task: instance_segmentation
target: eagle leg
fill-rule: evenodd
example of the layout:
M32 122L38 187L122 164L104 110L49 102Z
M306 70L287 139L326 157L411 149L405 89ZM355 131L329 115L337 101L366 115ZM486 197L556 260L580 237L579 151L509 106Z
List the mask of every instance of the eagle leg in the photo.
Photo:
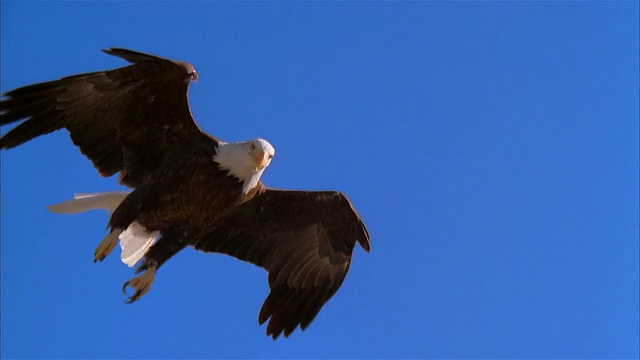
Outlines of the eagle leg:
M149 291L155 278L156 268L157 267L151 266L146 268L145 272L138 276L133 278L125 283L122 288L122 292L127 296L127 287L131 287L134 291L134 292L125 303L130 304L138 300Z
M187 246L188 242L187 240L190 236L188 231L181 229L172 229L163 231L161 236L154 245L152 245L146 253L143 263L137 269L136 273L143 271L150 267L154 267L158 269L167 261Z
M169 259L187 246L187 239L190 234L186 231L178 229L163 231L162 235L154 245L150 247L146 254L142 263L135 271L136 274L142 272L142 274L125 283L122 288L122 292L127 295L127 286L134 289L133 295L131 295L126 303L130 304L138 300L149 291L154 280L156 271Z
M123 229L113 229L109 234L105 236L94 252L94 263L99 261L103 261L112 251L115 247L117 245L119 236Z

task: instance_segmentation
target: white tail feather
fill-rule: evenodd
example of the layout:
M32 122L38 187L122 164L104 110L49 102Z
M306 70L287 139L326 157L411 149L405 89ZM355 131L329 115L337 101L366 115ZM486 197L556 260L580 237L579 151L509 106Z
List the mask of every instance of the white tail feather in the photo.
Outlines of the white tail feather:
M142 226L136 222L133 222L128 228L119 235L121 251L121 261L130 267L133 267L145 254L152 245L159 234L159 232L150 233Z
M111 213L116 209L129 193L130 192L108 192L104 193L75 194L74 199L65 201L54 205L47 206L48 210L54 213L61 214L75 214L90 211L88 210L100 209L105 210Z
M117 192L93 193L86 193L74 194L74 199L48 206L47 207L51 212L59 214L75 214L97 209L106 210L110 215L118 207L130 192L122 191ZM133 267L145 255L147 251L153 244L160 232L149 233L143 226L135 222L119 235L120 246L122 250L121 255L121 261L130 267Z

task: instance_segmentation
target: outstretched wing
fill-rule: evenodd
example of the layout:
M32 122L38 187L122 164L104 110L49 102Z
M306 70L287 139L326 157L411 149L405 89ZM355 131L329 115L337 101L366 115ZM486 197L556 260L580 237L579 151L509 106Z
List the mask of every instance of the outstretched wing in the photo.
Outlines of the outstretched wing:
M356 240L368 252L370 248L369 237L366 227L345 195L338 192L313 192L276 190L268 189L234 210L208 227L195 242L195 249L224 253L265 268L269 273L268 279L271 290L262 307L259 316L260 325L270 318L266 333L276 339L283 331L286 338L299 325L303 331L310 324L322 307L340 287L350 266L352 253Z
M188 103L187 92L190 81L196 79L197 75L192 65L124 49L113 48L103 51L108 54L121 57L133 65L108 71L89 73L66 77L59 80L26 86L5 93L0 104L0 126L24 120L0 139L0 149L7 149L20 145L36 137L64 128L68 130L73 142L92 162L102 176L110 176L121 171L121 182L130 186L139 186L146 175L155 169L171 148L195 141L194 137L208 137L202 133L192 118Z

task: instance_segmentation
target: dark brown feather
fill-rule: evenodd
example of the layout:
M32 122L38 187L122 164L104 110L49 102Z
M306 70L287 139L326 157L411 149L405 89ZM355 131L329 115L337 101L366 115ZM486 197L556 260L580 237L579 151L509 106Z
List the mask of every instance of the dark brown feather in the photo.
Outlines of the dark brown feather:
M313 192L266 189L252 199L240 205L205 228L195 240L194 247L199 250L224 253L265 268L269 273L268 279L271 290L262 307L258 319L260 325L270 318L266 333L275 339L282 334L287 338L296 327L306 328L341 285L349 268L353 249L357 240L367 252L370 248L368 233L361 220L344 194L336 192Z
M36 137L61 129L67 129L72 140L104 177L120 172L119 182L135 188L112 214L109 225L113 229L126 229L135 221L150 231L161 231L163 236L148 251L142 268L158 267L188 244L200 250L224 253L267 269L270 291L259 313L259 324L269 321L266 333L276 339L283 333L286 338L298 327L304 330L341 285L348 271L356 241L369 252L369 233L345 194L337 192L313 192L267 189L260 183L246 194L242 190L242 184L214 161L219 141L201 132L191 116L187 96L188 84L198 76L191 65L129 50L112 48L104 52L124 59L134 64L113 70L76 75L49 82L27 86L7 92L0 102L0 125L20 123L0 139L0 149L7 149L20 145Z
M169 152L177 147L207 138L206 141L215 140L202 133L191 116L187 96L189 82L197 77L194 67L189 64L124 49L113 48L102 51L134 63L129 66L107 71L89 73L66 77L59 80L26 86L5 93L0 104L0 126L22 121L0 139L0 148L7 149L20 145L34 138L63 128L69 131L73 143L79 147L82 153L91 160L102 176L110 176L123 170L122 183L133 187L141 185L146 177L160 165Z

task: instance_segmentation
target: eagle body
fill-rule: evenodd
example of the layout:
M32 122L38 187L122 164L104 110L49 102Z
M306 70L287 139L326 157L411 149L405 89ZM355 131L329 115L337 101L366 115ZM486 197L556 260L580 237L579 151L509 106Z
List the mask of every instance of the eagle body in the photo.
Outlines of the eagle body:
M123 291L130 287L135 289L128 302L134 302L149 291L157 270L175 254L188 246L200 251L226 254L261 267L267 271L270 291L259 313L258 320L260 325L268 320L267 334L275 339L283 333L286 338L298 327L305 329L342 284L350 267L355 243L360 244L367 253L370 249L369 235L365 225L346 195L336 191L311 191L275 189L265 185L259 180L275 155L274 147L262 138L243 142L224 142L201 131L191 114L187 94L190 83L198 78L192 65L130 50L111 48L103 52L128 60L131 65L111 70L75 75L53 81L26 86L5 93L0 103L0 126L18 123L0 139L0 149L9 149L56 130L67 129L72 141L93 164L101 176L108 177L119 173L118 182L133 189L126 193L85 194L49 208L54 212L75 213L93 209L107 209L111 214L109 225L111 231L97 247L94 259L101 262L120 241L123 261L131 266L140 260L137 271L143 273L124 284Z
M214 160L219 146L206 141L181 150L180 154L168 154L165 164L150 174L145 184L134 189L112 215L110 222L111 228L126 228L134 221L151 231L166 231L174 227L189 226L202 226L217 219L229 210L250 198L247 194L243 193L243 181L231 175ZM251 195L256 193L252 190Z

